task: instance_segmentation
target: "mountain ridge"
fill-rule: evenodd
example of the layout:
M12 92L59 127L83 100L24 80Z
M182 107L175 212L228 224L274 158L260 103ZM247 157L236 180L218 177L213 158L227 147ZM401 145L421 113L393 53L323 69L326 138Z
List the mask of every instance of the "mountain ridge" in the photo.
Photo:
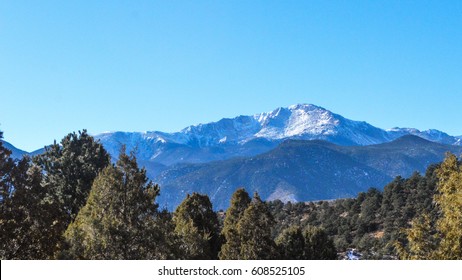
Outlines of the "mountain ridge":
M422 131L412 128L393 128L386 130L378 128L363 121L354 121L332 112L322 107L310 104L298 104L287 107L280 107L270 112L262 113L249 116L240 116L233 118L224 118L219 121L189 126L178 132L168 133L156 131L143 132L112 132L95 135L112 155L117 156L122 145L126 145L128 150L138 149L137 156L144 161L151 161L167 166L182 162L191 163L197 163L228 159L237 156L253 156L271 150L284 141L289 139L310 140L325 140L343 146L360 146L377 144L389 142L408 134L416 135L428 140L445 144L456 145L462 145L462 140L435 129Z

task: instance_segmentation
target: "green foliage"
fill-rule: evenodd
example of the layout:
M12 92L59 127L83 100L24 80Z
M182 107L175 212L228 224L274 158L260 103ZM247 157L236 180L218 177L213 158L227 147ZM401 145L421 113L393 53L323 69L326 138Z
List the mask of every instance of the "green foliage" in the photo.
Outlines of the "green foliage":
M452 154L448 154L446 158L437 171L439 180L437 188L438 192L434 199L441 212L441 216L437 222L437 229L441 237L441 242L438 249L437 256L442 259L462 259L462 163L458 161L456 156Z
M406 230L410 225L412 220L420 213L428 213L433 218L437 213L432 198L436 188L437 179L436 174L437 166L430 166L424 176L415 173L410 178L406 179L399 177L386 186L383 193L373 188L353 199L341 199L328 202L324 201L313 203L290 203L284 204L279 201L272 202L268 204L276 220L273 236L278 236L287 228L297 225L301 228L312 227L321 227L333 241L339 251L344 252L350 248L355 248L360 250L364 258L378 259L383 258L396 258L395 242L400 242L407 247Z
M305 243L304 250L304 255L305 259L312 260L333 260L337 259L337 252L333 242L328 236L326 232L323 229L314 227L308 227L303 233Z
M284 230L275 240L281 259L290 260L301 260L305 259L305 240L300 227L298 226L293 226Z
M159 187L148 180L144 169L140 170L133 155L129 156L122 152L115 166L111 165L104 169L94 182L86 205L82 208L74 222L70 224L65 234L69 247L64 257L87 259L165 259L171 257L172 253L168 245L168 237L162 228L166 220L159 216L155 200L159 193Z
M263 202L256 193L252 201L245 189L238 189L233 195L230 206L224 218L220 236L220 225L209 198L196 193L187 196L173 214L166 211L159 212L155 201L159 193L159 187L148 180L144 169L140 170L133 154L129 156L122 151L116 165L109 165L109 156L100 144L84 131L67 135L61 142L48 148L44 154L33 159L12 160L10 152L0 144L0 259L49 259L54 258L99 259L257 259L337 259L337 249L341 252L353 248L358 249L364 258L443 259L462 259L462 165L456 156L449 154L443 163L429 167L424 175L415 173L407 179L398 177L387 185L382 192L372 188L354 198L305 203Z
M405 247L401 242L397 242L394 244L397 250L398 255L402 259L422 260L423 259L435 259L438 243L438 239L436 235L434 221L433 223L430 215L424 214L413 219L411 228L406 230L408 244Z
M36 166L31 166L28 158L24 158L15 165L11 175L13 179L14 191L10 197L6 200L2 206L1 217L0 221L1 231L0 253L2 259L47 259L52 258L56 249L57 241L61 239L62 228L55 222L62 218L56 206L45 199L46 193L41 185L42 175L40 168Z
M48 259L53 258L57 243L61 239L61 235L64 230L58 222L63 218L56 204L46 199L46 190L41 186L42 178L42 171L38 166L32 165L28 157L15 161L10 157L11 152L3 147L0 141L0 182L1 194L0 225L1 230L0 237L0 259Z
M435 211L425 212L414 219L411 228L405 230L407 242L396 242L395 245L401 259L454 259L458 260L462 259L462 165L455 155L449 153L443 162L435 171L438 179L437 190L433 197L435 204Z
M34 163L41 167L44 173L43 183L48 193L49 199L56 201L67 218L64 222L68 224L75 219L80 209L86 202L91 187L94 180L100 171L109 164L109 156L101 144L97 142L84 130L78 134L72 132L62 139L60 145L56 143L46 148L46 152L34 158Z
M225 260L236 260L240 258L241 248L241 237L238 231L238 223L242 217L245 211L250 204L251 200L247 192L243 188L239 188L241 189L236 190L231 199L230 206L226 212L223 228L221 232L226 242L222 246L219 255L220 259Z
M219 225L217 215L213 210L211 202L207 195L202 195L194 192L192 195L188 195L177 208L173 215L173 220L175 224L175 232L180 237L181 241L180 249L182 253L182 258L189 259L217 259L220 246L221 246L219 235Z
M271 232L272 226L275 224L274 219L268 207L260 198L257 193L255 193L252 201L249 206L245 211L238 223L238 234L241 238L241 246L240 259L251 260L258 260L277 259L277 254L276 245L272 237Z

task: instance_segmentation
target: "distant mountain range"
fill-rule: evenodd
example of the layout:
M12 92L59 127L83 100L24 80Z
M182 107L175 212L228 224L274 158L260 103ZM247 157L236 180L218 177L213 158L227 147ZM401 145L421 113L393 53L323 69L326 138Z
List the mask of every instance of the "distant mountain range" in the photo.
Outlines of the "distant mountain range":
M104 133L96 136L111 154L117 155L122 145L126 145L128 150L136 149L138 158L145 162L153 162L167 166L177 163L201 163L241 156L252 156L266 152L274 148L285 140L325 140L335 144L346 146L371 145L389 142L405 135L415 135L433 142L452 145L462 145L461 139L437 130L420 131L412 128L394 128L386 130L375 127L365 122L353 121L318 106L306 104L300 104L284 108L278 108L271 112L258 114L251 116L239 116L231 119L225 118L215 122L190 126L178 132L172 133L166 133L157 131L144 133L136 132L114 132Z
M245 186L250 191L258 191L264 199L281 199L287 201L299 201L325 199L353 196L371 186L381 187L397 175L407 176L416 170L422 172L428 165L442 160L446 151L462 154L462 136L455 137L438 130L421 131L411 128L394 128L386 130L375 127L365 122L350 120L321 107L308 104L300 104L250 116L240 116L233 118L225 118L215 122L190 126L178 132L172 133L158 132L113 132L103 133L95 136L115 159L124 144L129 152L134 150L140 165L145 166L149 176L161 185L161 204L172 209L183 199L187 192L197 191L209 194L216 208L225 208L232 193L238 186ZM6 146L12 150L14 158L26 153L5 142ZM408 135L415 137L402 137Z
M32 156L37 155L43 153L45 149L44 148L31 152L27 152L17 148L8 142L4 141L5 140L0 140L3 144L3 146L12 152L11 156L14 158L18 159L22 157L23 155L27 155Z

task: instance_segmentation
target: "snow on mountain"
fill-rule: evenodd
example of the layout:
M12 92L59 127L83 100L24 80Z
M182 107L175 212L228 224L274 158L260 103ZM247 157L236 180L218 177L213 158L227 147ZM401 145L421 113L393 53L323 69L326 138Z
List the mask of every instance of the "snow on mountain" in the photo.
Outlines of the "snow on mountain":
M138 157L144 161L151 161L169 165L179 162L205 162L230 158L236 156L249 156L268 151L286 139L313 140L317 139L326 140L339 145L349 146L378 144L388 142L408 134L416 135L428 140L441 143L455 145L462 145L462 140L437 130L420 131L412 128L394 128L387 130L380 129L364 122L350 120L323 108L312 104L299 104L284 108L278 108L270 112L257 114L252 116L239 116L235 118L225 118L215 122L190 126L178 132L172 133L166 133L157 131L145 132L120 132L104 133L96 136L113 156L117 156L123 143L129 150L136 149Z
M423 131L413 128L400 128L394 127L396 128L388 129L387 131L392 138L395 139L408 134L415 135L430 141L444 144L455 145L462 145L461 141L457 137L451 136L441 131L435 129L431 129Z
M456 145L461 145L462 147L462 136L456 136L457 140L455 144Z

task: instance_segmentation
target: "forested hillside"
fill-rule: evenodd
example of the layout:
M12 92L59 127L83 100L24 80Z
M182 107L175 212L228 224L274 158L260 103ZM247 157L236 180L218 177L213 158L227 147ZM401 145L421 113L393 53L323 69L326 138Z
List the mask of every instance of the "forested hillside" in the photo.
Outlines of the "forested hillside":
M415 173L408 178L396 177L381 191L374 189L361 193L355 198L302 203L264 202L256 192L251 197L244 188L238 188L230 198L229 208L224 212L215 212L209 196L197 193L184 194L184 200L172 213L159 208L156 202L162 194L160 187L148 179L145 169L139 167L135 155L121 150L118 159L113 161L100 143L84 132L68 134L62 141L47 148L45 153L31 158L13 159L10 151L0 143L0 259L341 259L354 249L357 255L364 259L462 259L462 163L454 154L448 154L442 163L430 166L424 174Z

